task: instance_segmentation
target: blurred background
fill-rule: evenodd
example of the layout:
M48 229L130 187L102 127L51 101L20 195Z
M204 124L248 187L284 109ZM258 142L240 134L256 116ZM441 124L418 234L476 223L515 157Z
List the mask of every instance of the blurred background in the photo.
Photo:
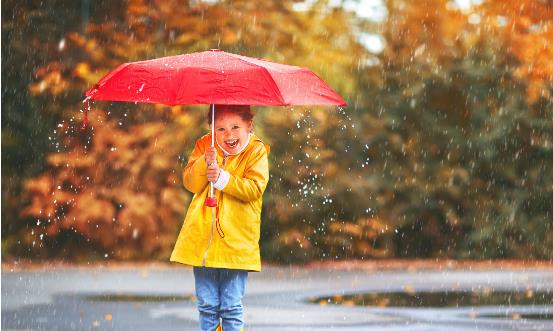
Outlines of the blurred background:
M264 196L261 244L263 261L281 263L402 258L491 259L553 259L553 0L495 0L235 1L130 0L124 1L2 1L2 212L2 261L26 260L103 261L168 261L192 194L183 189L181 172L196 139L207 132L207 106L168 106L101 102L93 102L88 129L81 132L84 91L121 63L218 48L230 52L308 67L335 88L350 104L343 109L308 107L256 107L255 132L272 147L270 158L271 179Z

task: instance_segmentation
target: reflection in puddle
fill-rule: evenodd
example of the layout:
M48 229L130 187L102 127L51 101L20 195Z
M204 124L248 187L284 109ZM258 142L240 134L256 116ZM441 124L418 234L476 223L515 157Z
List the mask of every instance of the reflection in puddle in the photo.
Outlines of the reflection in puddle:
M316 303L321 305L332 304L351 306L401 307L409 307L413 308L422 307L451 307L503 305L501 306L524 305L553 305L553 293L549 291L545 292L537 292L530 290L516 292L504 291L495 291L488 289L474 291L456 291L434 292L417 292L411 291L383 293L364 293L348 295L337 295L329 297L321 297L308 300L312 303Z
M488 318L499 318L515 320L523 319L540 320L553 320L553 313L550 313L544 312L542 313L526 313L528 314L521 313L517 313L495 314L484 314L479 316L479 317Z

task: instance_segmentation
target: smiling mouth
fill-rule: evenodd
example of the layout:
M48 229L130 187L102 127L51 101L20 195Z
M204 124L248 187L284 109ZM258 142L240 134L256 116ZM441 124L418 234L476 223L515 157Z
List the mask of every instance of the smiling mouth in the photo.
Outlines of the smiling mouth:
M225 142L227 146L231 148L232 149L236 148L238 145L239 140L237 139L233 140L230 140Z

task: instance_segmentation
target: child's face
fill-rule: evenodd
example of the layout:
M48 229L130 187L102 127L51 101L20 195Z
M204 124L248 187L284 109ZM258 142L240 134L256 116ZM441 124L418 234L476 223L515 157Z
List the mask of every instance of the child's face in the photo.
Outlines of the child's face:
M237 154L248 142L248 136L252 127L252 121L244 121L240 116L230 112L223 112L218 114L215 123L215 134L217 142L224 150L231 154Z

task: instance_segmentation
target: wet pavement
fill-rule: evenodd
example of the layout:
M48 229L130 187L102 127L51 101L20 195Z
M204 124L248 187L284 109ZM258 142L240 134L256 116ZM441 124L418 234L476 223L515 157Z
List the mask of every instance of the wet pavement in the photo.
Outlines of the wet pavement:
M507 303L495 306L432 308L366 307L308 303L312 298L370 292L395 292L503 290L538 292L553 291L553 268L486 270L344 270L265 266L261 273L250 273L244 302L245 310L246 330L280 331L337 330L435 331L474 330L553 330L553 305L512 306ZM8 266L2 268L1 329L9 330L198 330L198 318L194 300L194 286L192 269L182 266L158 266L150 266L109 268L105 267L59 267L22 271L11 270ZM543 316L547 319L529 319L529 315Z

